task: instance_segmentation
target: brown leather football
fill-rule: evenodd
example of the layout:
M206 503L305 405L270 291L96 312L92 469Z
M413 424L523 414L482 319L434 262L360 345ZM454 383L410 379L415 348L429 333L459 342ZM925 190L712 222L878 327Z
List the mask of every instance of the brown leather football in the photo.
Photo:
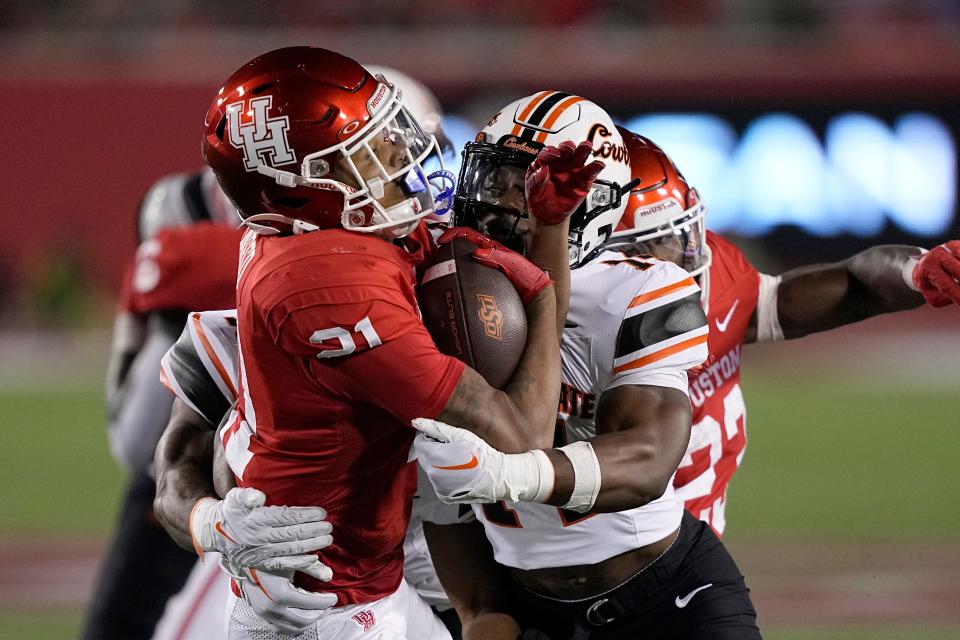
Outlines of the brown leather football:
M422 273L418 296L424 323L442 353L459 358L480 373L492 387L503 389L512 375L526 346L527 328L525 310L518 294L509 279L498 270L478 263L470 255L477 246L465 239L457 238L437 250Z

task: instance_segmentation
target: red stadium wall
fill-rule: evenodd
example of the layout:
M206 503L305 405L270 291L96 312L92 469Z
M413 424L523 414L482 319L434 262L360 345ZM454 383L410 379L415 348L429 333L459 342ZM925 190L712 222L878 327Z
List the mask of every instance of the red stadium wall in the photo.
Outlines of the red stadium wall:
M203 114L215 89L205 85L120 85L110 83L26 85L3 82L6 130L3 134L7 151L2 176L5 201L0 236L0 276L6 280L6 288L28 276L29 270L53 251L69 253L98 286L117 287L124 264L135 249L135 212L141 195L162 174L191 170L201 165L200 134Z

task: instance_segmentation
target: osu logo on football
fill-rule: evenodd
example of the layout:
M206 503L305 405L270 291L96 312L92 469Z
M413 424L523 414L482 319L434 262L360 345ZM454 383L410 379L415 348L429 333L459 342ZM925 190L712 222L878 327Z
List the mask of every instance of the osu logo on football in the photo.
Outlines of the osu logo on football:
M478 311L479 316L484 324L484 331L490 337L498 340L502 340L502 332L503 316L497 305L496 300L493 296L482 294L476 294L480 304Z

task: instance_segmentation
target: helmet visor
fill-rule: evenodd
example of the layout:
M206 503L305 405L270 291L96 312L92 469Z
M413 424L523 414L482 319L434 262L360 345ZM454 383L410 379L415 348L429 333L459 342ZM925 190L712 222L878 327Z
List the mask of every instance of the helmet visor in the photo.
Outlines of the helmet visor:
M663 234L635 243L639 249L663 260L671 261L692 273L699 273L708 263L709 254L706 245L706 235L703 216L694 215L691 219L672 225L664 230Z
M523 251L523 237L528 227L524 181L526 170L533 158L515 153L505 153L488 145L471 145L464 150L464 158L456 193L458 211L456 223L471 227L513 249Z
M524 179L527 166L515 164L502 164L499 159L487 154L472 153L467 155L457 194L473 201L492 206L518 216L526 216L527 204L525 194Z

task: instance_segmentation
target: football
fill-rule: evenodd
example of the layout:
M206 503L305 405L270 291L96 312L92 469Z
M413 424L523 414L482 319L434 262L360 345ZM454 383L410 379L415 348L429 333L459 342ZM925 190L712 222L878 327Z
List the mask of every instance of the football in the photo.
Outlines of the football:
M470 257L476 246L467 240L458 238L436 250L423 272L418 293L424 323L441 352L459 358L482 375L491 386L502 390L515 370L526 344L527 328L525 311L519 296L509 279L498 270L478 263Z

